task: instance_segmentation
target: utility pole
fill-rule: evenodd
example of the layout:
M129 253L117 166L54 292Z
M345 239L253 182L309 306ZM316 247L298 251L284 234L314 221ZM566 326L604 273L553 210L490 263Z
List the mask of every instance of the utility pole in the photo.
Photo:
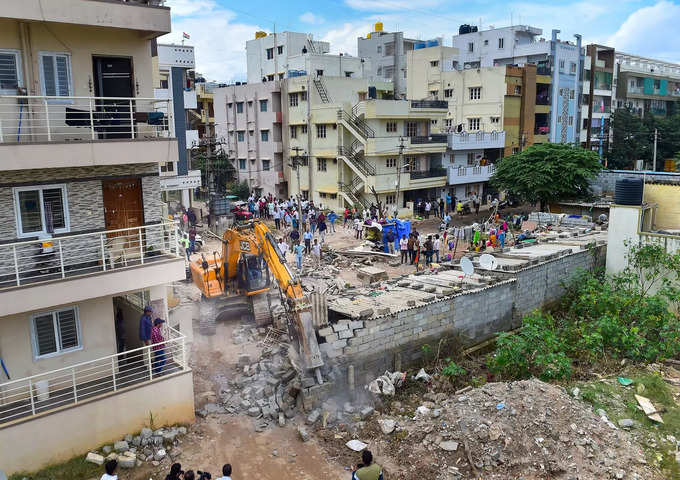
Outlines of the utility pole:
M397 162L397 181L395 201L397 205L397 215L399 210L399 193L400 187L401 171L403 163L403 151L405 147L404 142L404 138L400 136L399 142L400 140L399 151L399 156Z
M653 154L653 171L656 171L657 163L657 147L658 131L655 127L654 133Z
M298 216L299 214L298 221L302 220L301 219L302 212L301 203L301 194L300 173L299 169L301 161L300 151L302 151L301 147L296 146L291 149L295 151L295 156L293 157L291 167L294 167L296 170L297 181L298 187Z

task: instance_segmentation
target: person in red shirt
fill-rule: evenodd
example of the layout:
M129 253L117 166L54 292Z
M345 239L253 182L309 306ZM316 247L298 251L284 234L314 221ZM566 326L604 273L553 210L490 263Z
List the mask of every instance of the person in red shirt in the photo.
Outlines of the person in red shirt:
M151 348L153 352L153 374L158 376L161 372L166 362L165 357L165 347L164 338L161 331L162 324L166 322L160 318L156 318L154 321L154 325L151 331Z

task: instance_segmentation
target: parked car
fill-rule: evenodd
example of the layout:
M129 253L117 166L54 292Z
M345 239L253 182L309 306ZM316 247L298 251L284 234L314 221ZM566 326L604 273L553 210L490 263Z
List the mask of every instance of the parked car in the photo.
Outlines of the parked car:
M195 238L195 242L194 247L195 252L198 252L202 249L203 245L203 241L201 236L197 233ZM180 230L181 240L187 239L188 241L189 237L189 233L186 231Z

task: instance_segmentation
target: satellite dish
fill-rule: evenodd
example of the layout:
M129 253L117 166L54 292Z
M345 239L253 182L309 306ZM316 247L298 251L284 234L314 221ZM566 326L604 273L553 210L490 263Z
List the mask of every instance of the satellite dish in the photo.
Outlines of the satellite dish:
M469 276L473 275L474 271L474 267L472 262L469 258L465 257L461 258L460 263L461 268L465 275Z
M495 270L497 266L497 262L496 258L492 255L488 254L482 254L480 257L479 262L481 267L488 270Z

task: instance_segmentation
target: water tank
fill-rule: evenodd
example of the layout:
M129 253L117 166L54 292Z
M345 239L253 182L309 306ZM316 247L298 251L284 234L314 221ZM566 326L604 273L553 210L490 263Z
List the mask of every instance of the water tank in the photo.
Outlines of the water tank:
M255 38L257 39L262 38L267 36L266 32L262 31L256 31L255 34Z
M464 34L471 33L471 26L468 24L464 24L459 26L459 33L460 35Z
M476 26L472 26L471 29L471 33L479 32L478 31L478 27Z
M634 178L624 178L616 181L614 197L614 203L621 205L641 205L643 200L643 183L642 179Z
M426 43L424 42L419 42L414 44L414 50L426 48Z
M367 36L368 39L372 38L371 37L371 33L368 33Z
M439 44L438 40L429 40L426 42L426 46L429 48L430 47L435 47L439 45Z
M375 86L369 86L368 89L368 98L373 99L377 99L377 90Z
M376 22L374 26L374 31L377 32L382 32L383 30L383 23L381 22Z

